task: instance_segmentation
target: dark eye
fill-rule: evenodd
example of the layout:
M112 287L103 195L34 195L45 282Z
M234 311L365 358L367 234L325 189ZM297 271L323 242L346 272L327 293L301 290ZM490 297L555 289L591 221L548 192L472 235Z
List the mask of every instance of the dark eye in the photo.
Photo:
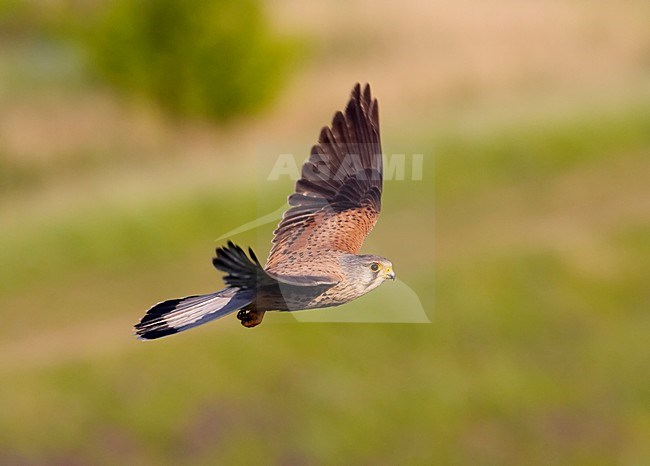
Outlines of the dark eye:
M373 263L370 267L370 268L373 272L377 272L380 268L380 265L377 263Z

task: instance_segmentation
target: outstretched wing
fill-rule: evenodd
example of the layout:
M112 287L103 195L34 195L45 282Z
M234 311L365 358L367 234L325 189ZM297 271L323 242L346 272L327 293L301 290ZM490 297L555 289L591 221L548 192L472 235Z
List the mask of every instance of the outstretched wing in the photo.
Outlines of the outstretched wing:
M288 197L289 207L274 234L273 245L265 269L282 274L324 274L332 272L330 264L309 260L325 250L357 254L367 236L377 221L380 212L383 177L383 166L381 150L377 100L372 98L369 84L362 90L358 83L353 90L345 111L336 113L330 127L324 127L321 131L318 144L313 147L308 161L303 165L301 178L296 183L295 193ZM328 270L314 270L314 267Z

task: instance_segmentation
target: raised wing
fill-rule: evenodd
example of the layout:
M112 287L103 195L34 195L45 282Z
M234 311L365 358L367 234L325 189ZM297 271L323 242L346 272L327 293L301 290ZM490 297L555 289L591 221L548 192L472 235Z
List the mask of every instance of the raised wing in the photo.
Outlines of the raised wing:
M318 144L313 147L308 161L303 165L301 179L297 181L295 191L288 199L289 207L274 234L273 244L266 267L268 271L283 275L325 275L332 270L327 261L312 260L325 251L336 251L344 253L357 254L367 236L375 224L380 213L383 176L383 166L381 150L377 100L372 98L369 84L362 90L358 83L353 90L345 111L336 113L330 127L324 127L321 131Z

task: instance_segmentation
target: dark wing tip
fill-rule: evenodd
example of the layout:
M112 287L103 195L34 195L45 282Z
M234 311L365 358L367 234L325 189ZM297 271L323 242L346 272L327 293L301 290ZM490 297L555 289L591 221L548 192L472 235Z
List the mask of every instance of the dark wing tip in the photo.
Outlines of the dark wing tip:
M351 93L351 99L356 100L357 100L360 98L361 92L361 85L358 81L353 88L352 92Z
M371 116L375 115L378 104L377 99L372 97L371 85L367 82L363 87L362 91L361 86L358 82L354 87L351 93L350 99L345 109L356 106L363 112Z
M379 111L378 106L379 108L378 100L375 98L372 102L370 109L370 112L371 118L373 122L376 126L376 130L379 131L379 114L378 116Z
M248 247L248 251L251 258L257 265L261 266L261 265L256 255L251 247Z
M363 93L363 101L369 106L371 102L371 88L369 83L366 83Z
M369 103L370 101L371 91L370 84L366 83L363 87L363 91L361 85L358 81L353 88L350 97L350 101L354 101L359 103L361 105L362 102Z
M329 126L324 126L321 130L318 140L319 144L332 144L334 140L334 137L331 130Z
M228 286L245 289L248 288L255 288L260 280L264 280L264 274L263 269L257 257L251 248L248 248L250 258L240 246L236 245L229 240L226 247L218 247L216 250L216 255L212 260L213 266L218 270L227 274L222 278Z

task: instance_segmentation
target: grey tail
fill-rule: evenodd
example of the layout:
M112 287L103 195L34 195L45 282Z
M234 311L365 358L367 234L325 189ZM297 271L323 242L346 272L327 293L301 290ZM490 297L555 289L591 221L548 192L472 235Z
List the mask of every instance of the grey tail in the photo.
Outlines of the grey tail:
M135 333L140 339L147 340L155 339L184 331L230 314L251 303L254 297L254 290L250 289L243 290L235 287L230 287L215 293L169 300L157 304L148 310L139 323L134 326Z

